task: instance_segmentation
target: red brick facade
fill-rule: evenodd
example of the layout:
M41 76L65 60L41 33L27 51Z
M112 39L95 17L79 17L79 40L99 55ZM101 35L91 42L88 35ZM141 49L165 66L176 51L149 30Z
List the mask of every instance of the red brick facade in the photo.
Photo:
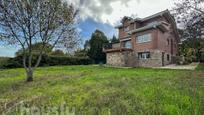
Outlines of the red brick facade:
M170 59L173 58L178 55L178 46L179 38L177 30L176 24L173 17L171 15L168 10L165 11L161 12L143 19L134 19L126 17L121 21L121 25L117 27L119 31L120 47L120 48L124 48L124 46L125 42L130 41L131 41L131 45L130 49L135 53L131 54L133 55L138 59L136 56L139 56L138 52L150 52L151 55L152 51L155 57L148 56L147 60L145 55L145 60L142 60L143 63L146 59L147 64L144 66L148 66L148 62L150 62L150 60L156 59L158 60L157 65L160 66L166 65L174 62ZM148 41L146 42L139 43L138 38L142 36L148 35L148 38L143 38ZM154 66L156 65L150 63L149 66ZM107 55L108 55L112 52L107 52ZM112 50L114 52L115 52L113 48ZM120 49L119 51L117 50L120 54ZM122 65L120 64L115 64L118 65ZM107 57L107 61L109 60ZM108 57L111 58L109 57L111 56L106 56ZM158 57L157 55L158 52Z

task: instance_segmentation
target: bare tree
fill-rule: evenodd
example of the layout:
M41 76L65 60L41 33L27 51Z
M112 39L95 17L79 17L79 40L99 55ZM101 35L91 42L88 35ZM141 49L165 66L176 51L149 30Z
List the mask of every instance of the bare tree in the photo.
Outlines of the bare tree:
M0 38L6 43L19 46L23 49L23 53L24 57L22 61L27 74L27 82L33 81L33 71L39 66L43 53L45 53L45 48L46 44L50 44L54 47L59 47L72 48L77 42L75 27L75 23L77 12L72 5L70 5L62 0L0 0ZM33 52L32 45L36 43L42 43L41 47L41 51L39 52L38 59L34 65L31 64L33 58L32 53Z
M184 42L189 44L187 45L196 50L197 60L199 61L201 56L201 52L200 52L202 48L204 48L202 41L203 41L204 35L204 0L175 0L175 9L174 7L175 15L176 17L178 22L182 28L183 31L181 35L184 40L187 42Z

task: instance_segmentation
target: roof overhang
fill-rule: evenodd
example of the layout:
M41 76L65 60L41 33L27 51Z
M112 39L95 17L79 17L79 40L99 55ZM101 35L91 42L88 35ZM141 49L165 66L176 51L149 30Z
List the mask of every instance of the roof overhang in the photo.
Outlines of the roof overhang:
M173 27L173 30L176 36L174 37L176 37L178 42L180 42L180 40L178 30L177 25L174 18L173 17L170 13L169 10L167 13L162 16L165 16L168 21L172 23Z
M165 10L163 11L150 16L144 18L140 18L132 19L133 20L129 22L131 23L138 22L143 22L156 17L164 15L165 13L169 13L169 10ZM114 28L119 28L123 27L123 25L119 25Z
M116 28L122 28L123 26L124 25L119 25L114 28L118 29Z
M120 42L127 41L131 40L131 37L123 39L119 40L122 41Z
M163 26L162 22L157 22L157 23L145 26L141 28L132 30L133 31L129 31L128 34L130 34L131 36L131 34L140 32L145 31L150 29L154 29L158 28L159 29L163 32L168 31L168 29L164 26Z
M169 12L169 10L166 10L162 11L153 15L143 18L141 21L145 21L149 20L153 18L155 18L159 16L163 16L164 14Z

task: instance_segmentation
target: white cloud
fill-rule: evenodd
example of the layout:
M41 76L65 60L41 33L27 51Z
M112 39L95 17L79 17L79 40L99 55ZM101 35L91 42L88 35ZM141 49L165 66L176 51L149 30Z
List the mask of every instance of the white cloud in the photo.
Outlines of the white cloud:
M77 6L80 10L80 16L82 19L91 18L95 20L96 21L104 23L108 23L112 25L114 25L118 24L118 23L123 16L128 16L137 15L137 16L142 18L155 13L162 11L162 10L171 9L173 5L173 0L67 0L67 1L72 3Z
M78 33L82 32L83 30L82 29L78 27L77 29L76 29Z

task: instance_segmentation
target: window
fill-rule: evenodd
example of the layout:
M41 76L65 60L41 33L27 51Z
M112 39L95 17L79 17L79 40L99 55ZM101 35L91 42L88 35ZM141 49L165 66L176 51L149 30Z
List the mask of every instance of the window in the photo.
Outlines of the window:
M129 31L129 26L125 27L124 26L124 31L127 32Z
M137 39L137 43L143 43L152 41L151 34L146 34L144 35L138 36Z
M141 59L149 59L150 57L150 52L140 52L142 53L138 53L138 58Z
M170 59L170 57L168 53L167 55L167 61L171 60Z
M126 48L132 48L132 46L131 41L126 41L123 43L123 47Z

